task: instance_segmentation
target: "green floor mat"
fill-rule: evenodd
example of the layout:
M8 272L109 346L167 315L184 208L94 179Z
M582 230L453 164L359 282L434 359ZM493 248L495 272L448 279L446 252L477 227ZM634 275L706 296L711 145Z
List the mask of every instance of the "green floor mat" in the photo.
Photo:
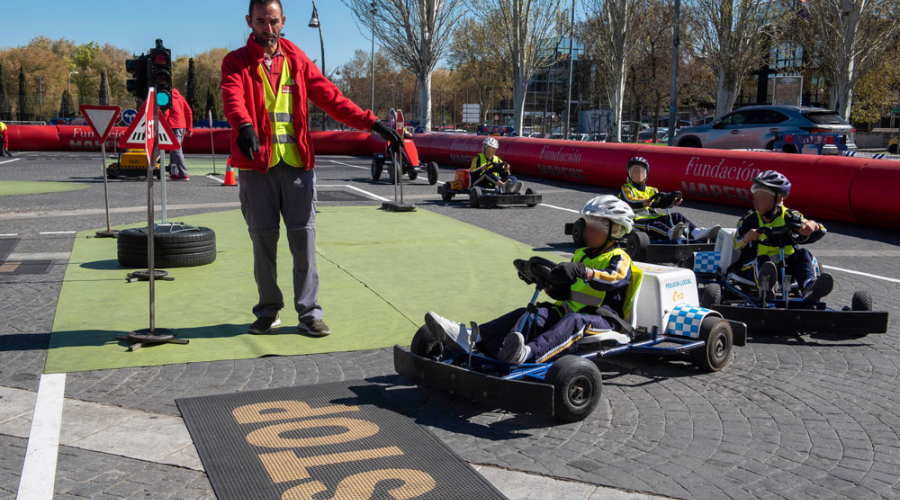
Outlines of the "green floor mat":
M84 183L66 182L36 181L3 180L0 184L0 196L23 195L53 193L79 190L88 188L90 186Z
M413 213L387 213L371 207L321 207L317 216L317 236L320 300L333 335L323 338L310 338L296 333L297 318L290 306L282 312L281 335L255 336L246 333L257 297L252 272L252 253L246 226L238 210L183 218L184 222L216 230L218 255L215 263L203 267L170 269L176 281L157 282L156 326L176 329L180 338L190 339L190 345L158 345L126 353L126 343L113 340L115 335L148 326L148 283L125 283L126 270L118 266L115 240L87 238L93 231L81 232L75 243L61 291L45 371L50 373L260 357L268 355L295 355L373 349L408 343L426 312L433 309L450 318L483 322L527 303L532 291L517 278L511 260L534 254L532 247L424 209ZM286 238L280 238L279 281L290 304L290 261Z

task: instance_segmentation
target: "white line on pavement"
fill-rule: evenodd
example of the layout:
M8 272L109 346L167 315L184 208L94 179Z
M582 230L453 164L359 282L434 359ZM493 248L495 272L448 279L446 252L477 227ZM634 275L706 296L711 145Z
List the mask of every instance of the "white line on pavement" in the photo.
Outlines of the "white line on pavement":
M577 213L581 213L579 211L562 207L541 203L540 206L542 206L555 209L564 211L579 214Z
M205 177L213 180L214 180L222 184L224 184L224 179L219 179L218 177L209 175Z
M8 160L0 162L0 165L9 163L17 161L18 161L22 158L15 158L11 160Z
M0 237L11 237L18 236L18 233L9 233L5 234L0 234Z
M65 388L66 374L43 374L41 378L33 415L31 429L16 500L48 500L53 499Z
M346 185L344 186L348 188L365 194L375 199L382 201L391 201L387 198L385 198L365 190L355 187L351 185Z
M858 275L872 278L887 281L896 283L900 283L900 279L890 278L882 276L851 270L835 267L831 266L823 265L822 268Z
M328 160L330 162L346 166L353 168L367 170L371 170L371 167L367 167L357 166L342 162L334 160Z
M38 234L43 235L48 235L69 234L76 234L76 231L55 231L51 232L41 232Z

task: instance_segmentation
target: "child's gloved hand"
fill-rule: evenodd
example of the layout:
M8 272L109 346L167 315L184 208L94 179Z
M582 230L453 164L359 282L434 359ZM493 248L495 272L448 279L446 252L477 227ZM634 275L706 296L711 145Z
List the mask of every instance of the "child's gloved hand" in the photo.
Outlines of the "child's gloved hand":
M584 279L586 275L586 266L580 262L567 262L563 263L560 263L551 270L551 277L554 281L565 282L574 284L579 279Z

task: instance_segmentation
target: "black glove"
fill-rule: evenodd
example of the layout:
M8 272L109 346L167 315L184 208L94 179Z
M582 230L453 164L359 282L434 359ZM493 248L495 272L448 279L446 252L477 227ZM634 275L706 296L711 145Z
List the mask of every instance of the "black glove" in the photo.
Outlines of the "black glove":
M567 288L558 286L553 286L545 291L552 299L560 301L569 300L571 292L571 288Z
M573 284L584 277L586 273L586 266L580 262L567 262L563 263L560 263L551 270L551 277L554 281L562 283L569 283Z
M237 140L237 144L240 151L246 158L252 161L254 160L254 153L260 152L260 143L258 137L252 124L244 124L239 129L239 135Z
M372 127L372 131L376 133L389 142L393 151L401 151L403 140L399 133L395 130L389 127L379 120L376 120Z

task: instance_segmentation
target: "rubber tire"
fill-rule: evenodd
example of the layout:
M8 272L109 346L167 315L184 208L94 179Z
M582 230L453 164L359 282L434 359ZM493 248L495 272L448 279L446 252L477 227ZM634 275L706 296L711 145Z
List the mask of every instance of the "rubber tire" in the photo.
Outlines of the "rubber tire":
M388 168L387 168L389 184L394 185L395 181L396 170L397 166L396 165L392 163L392 165Z
M435 185L438 181L438 164L435 162L429 162L427 165L427 177L429 185Z
M550 366L544 381L554 386L554 412L558 419L568 422L578 422L589 416L599 403L602 395L602 377L597 365L590 360L574 355L568 355L562 357Z
M873 311L873 298L868 290L855 291L851 300L851 311Z
M733 352L733 332L729 323L718 316L708 315L701 323L699 338L707 343L704 347L690 351L691 362L701 369L708 372L716 372L722 370L730 364Z
M625 251L633 260L641 262L646 258L647 253L647 249L650 244L649 235L648 235L642 231L636 231L634 230L625 237Z
M480 203L479 202L479 196L477 188L471 188L469 192L470 200L470 206L473 208L479 208Z
M379 181L382 175L384 163L383 161L378 159L374 159L371 164L370 170L371 176L374 181Z
M418 172L413 168L411 167L407 174L410 181L416 180L418 176Z
M410 352L416 355L429 359L435 359L442 353L440 342L427 327L427 325L422 325L414 335L410 344Z
M700 297L700 306L708 309L721 303L722 294L721 285L714 283L706 285L703 290Z
M537 194L535 191L530 188L526 188L525 195L533 195ZM534 203L526 203L527 207L532 208L536 206L538 204Z
M450 192L446 184L445 184L438 187L438 191L441 197L444 202L451 202L454 196L454 194Z
M209 264L215 261L217 253L215 232L211 228L200 227L198 231L193 231L178 233L154 233L154 245L155 267L160 268L192 267ZM117 239L117 254L120 265L124 267L147 268L147 232L145 227L138 229L127 229L120 232Z
M679 142L678 147L693 148L702 148L702 144L696 139L690 138L692 139L687 139Z
M898 145L891 145L888 149L888 153L894 155L898 154Z
M586 221L582 218L574 222L572 229L572 237L576 248L581 248L586 246L584 239L584 232L586 225Z
M798 154L799 152L796 146L792 144L787 144L782 147L782 151L783 153L792 154Z

